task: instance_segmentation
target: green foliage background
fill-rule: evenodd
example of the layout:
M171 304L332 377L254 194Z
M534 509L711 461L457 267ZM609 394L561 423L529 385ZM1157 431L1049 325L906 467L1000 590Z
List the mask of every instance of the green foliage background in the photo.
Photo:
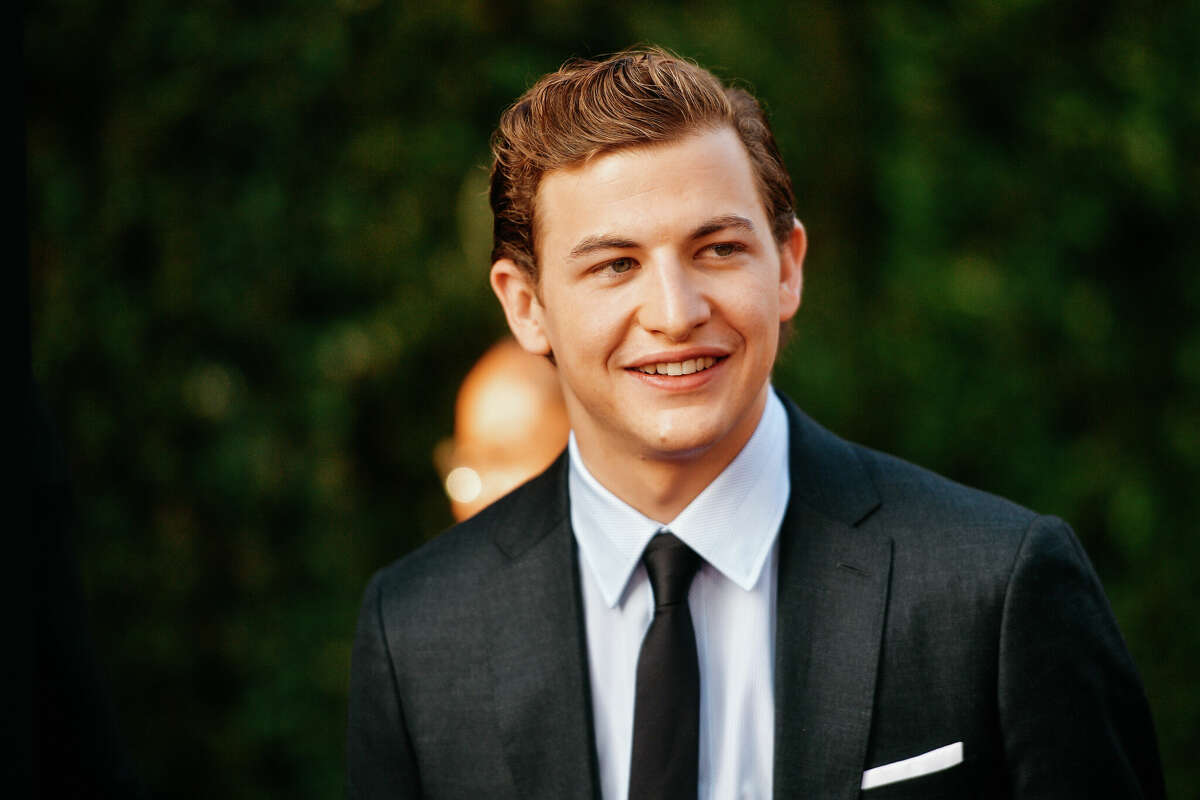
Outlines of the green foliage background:
M1092 556L1147 684L1174 798L1200 797L1200 625L1196 625L1200 459L1200 15L1198 4L1024 0L848 3L459 0L438 5L351 0L268 3L50 0L28 6L24 19L34 368L66 440L82 514L77 534L92 627L133 760L161 797L332 797L341 793L347 667L359 594L370 572L450 523L430 454L450 429L454 388L473 360L504 328L487 286L486 141L499 111L537 77L570 56L603 54L643 40L663 44L751 87L768 103L810 236L806 301L775 382L838 433L1072 521Z

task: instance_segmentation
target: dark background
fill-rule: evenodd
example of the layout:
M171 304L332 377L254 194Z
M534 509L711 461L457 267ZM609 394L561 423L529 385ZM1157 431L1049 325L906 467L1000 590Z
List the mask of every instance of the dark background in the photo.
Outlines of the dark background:
M45 1L25 9L24 42L33 368L64 440L80 511L74 536L97 654L135 767L161 797L324 798L341 794L348 659L360 593L371 571L445 527L450 519L430 454L451 428L454 390L475 357L505 329L486 282L490 224L485 198L488 135L502 107L568 56L603 54L643 40L673 48L755 91L767 102L810 236L805 302L775 382L834 431L1071 521L1091 554L1143 676L1153 706L1172 796L1200 798L1200 626L1197 622L1200 502L1200 9L1196 3L1042 1L825 3L764 1L677 3L464 0L440 5L342 0L279 2Z

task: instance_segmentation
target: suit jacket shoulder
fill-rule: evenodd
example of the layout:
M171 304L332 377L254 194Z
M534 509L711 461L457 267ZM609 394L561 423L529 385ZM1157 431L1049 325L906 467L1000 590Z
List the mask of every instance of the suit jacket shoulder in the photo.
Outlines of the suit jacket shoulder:
M791 405L793 506L781 535L779 652L790 660L779 662L780 693L791 694L823 731L817 743L780 726L782 740L810 758L803 767L779 770L776 783L813 796L856 797L861 772L959 744L963 760L956 767L861 792L863 797L1161 797L1161 769L1145 695L1094 570L1073 531L1059 519L1043 516L1002 498L961 485L902 460L837 438ZM843 736L836 751L821 749L832 731ZM798 630L818 646L791 641ZM854 760L838 770L838 758Z
M560 481L553 466L544 473L469 519L453 526L379 571L373 579L393 624L410 625L428 634L431 625L445 624L460 616L478 613L479 595L499 567L560 525L566 513L565 503L554 503Z
M529 797L592 798L595 774L578 581L573 540L567 518L565 461L561 458L542 475L375 574L365 593L353 657L348 738L348 783L351 797Z
M868 514L881 513L890 524L913 525L968 523L995 527L1024 527L1036 513L1001 497L966 486L894 456L844 440L811 419L785 396L781 395L789 417L793 498L854 524Z

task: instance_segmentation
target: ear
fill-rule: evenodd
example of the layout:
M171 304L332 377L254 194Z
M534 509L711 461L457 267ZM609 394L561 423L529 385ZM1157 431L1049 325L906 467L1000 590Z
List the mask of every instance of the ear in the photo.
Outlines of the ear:
M490 275L490 283L503 309L511 332L523 349L535 355L548 355L551 351L550 342L545 332L544 312L535 286L526 272L509 259L500 259L493 264Z
M780 272L779 299L780 321L785 323L794 316L800 305L803 287L803 263L807 246L806 232L799 220L795 218L793 227L787 239L780 248Z

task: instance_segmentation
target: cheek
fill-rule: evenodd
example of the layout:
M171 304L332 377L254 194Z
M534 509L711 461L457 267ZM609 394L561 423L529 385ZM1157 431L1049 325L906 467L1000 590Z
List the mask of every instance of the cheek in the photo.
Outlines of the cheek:
M780 309L777 285L765 280L758 276L746 276L746 280L724 292L722 306L725 316L744 338L756 345L768 331L777 329L780 322Z
M617 292L568 293L555 297L547 297L547 311L545 321L547 333L560 350L573 352L581 355L586 363L594 362L597 355L614 348L621 342L625 332L626 304Z

